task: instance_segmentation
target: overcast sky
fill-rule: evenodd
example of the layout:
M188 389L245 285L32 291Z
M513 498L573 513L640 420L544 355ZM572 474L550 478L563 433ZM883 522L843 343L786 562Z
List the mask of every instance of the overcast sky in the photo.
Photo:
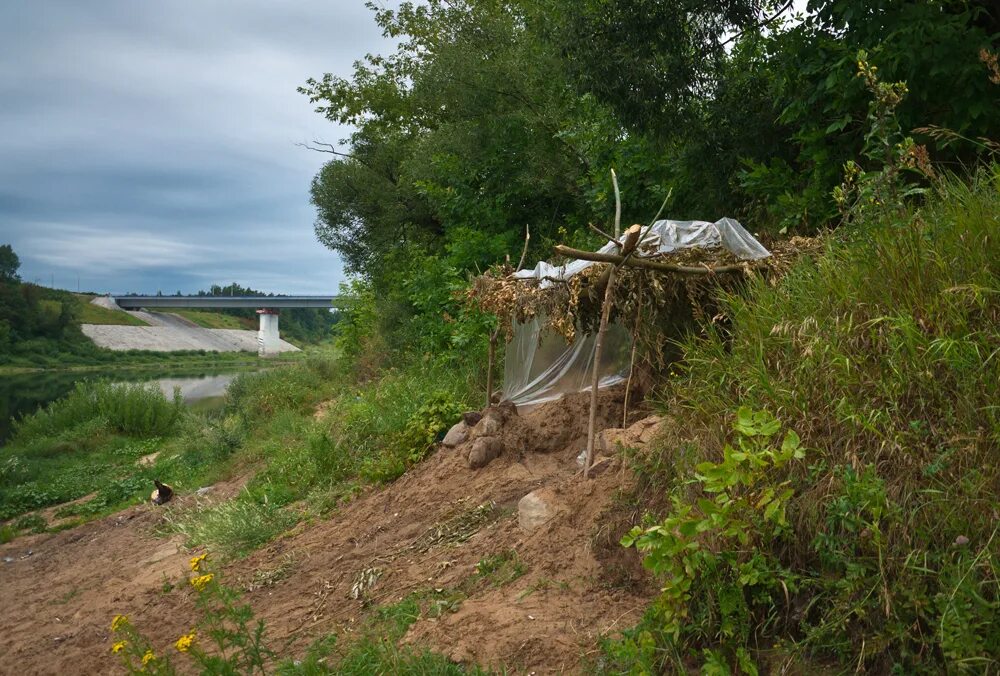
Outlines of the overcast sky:
M361 0L1 0L0 5L0 244L10 242L22 260L22 279L77 290L105 292L190 292L233 281L269 292L315 294L335 292L344 275L336 255L318 243L313 234L314 212L308 197L309 182L327 157L295 146L314 139L335 142L350 132L323 119L296 87L326 71L349 76L354 59L390 48Z

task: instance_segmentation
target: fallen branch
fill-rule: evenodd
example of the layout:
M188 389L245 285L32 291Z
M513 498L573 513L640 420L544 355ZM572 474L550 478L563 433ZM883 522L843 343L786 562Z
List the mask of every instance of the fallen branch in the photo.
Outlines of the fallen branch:
M581 250L562 245L556 245L554 249L555 253L569 258L614 264L618 265L623 264L630 267L644 268L664 272L693 275L709 275L744 271L749 267L757 267L756 261L748 261L744 263L711 267L707 265L700 267L686 266L634 257Z

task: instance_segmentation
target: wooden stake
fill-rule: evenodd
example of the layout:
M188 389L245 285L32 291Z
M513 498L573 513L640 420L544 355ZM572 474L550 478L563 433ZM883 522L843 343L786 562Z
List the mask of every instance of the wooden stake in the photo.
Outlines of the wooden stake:
M642 303L644 298L642 294L642 286L640 285L638 305L632 338L633 342L630 359L629 372L627 379L623 409L623 419L622 428L627 427L627 417L630 391L633 374L638 341L638 333L641 319Z
M618 267L611 267L603 303L600 325L595 344L588 429L588 437L584 468L584 479L589 478L589 472L592 464L596 437L596 417L599 379L600 375L600 360L613 297L613 290L615 282L615 273Z
M493 366L495 355L496 347L499 335L500 329L498 328L489 336L488 361L486 392L487 396L486 407L492 406L493 380L494 382Z
M616 174L613 168L611 170L611 177L614 190L616 207L615 214L615 227L614 234L616 240L620 235L621 213L621 201L619 188Z
M601 320L595 343L593 362L592 384L588 428L588 438L585 457L584 470L584 479L589 478L589 472L592 464L596 437L596 417L599 381L600 377L600 363L607 326L609 319L617 266L610 268L602 308ZM623 256L629 256L638 243L641 231L641 226L635 225L628 229L621 250ZM611 175L614 188L616 201L615 220L615 232L616 238L621 234L621 200L616 176L613 169Z

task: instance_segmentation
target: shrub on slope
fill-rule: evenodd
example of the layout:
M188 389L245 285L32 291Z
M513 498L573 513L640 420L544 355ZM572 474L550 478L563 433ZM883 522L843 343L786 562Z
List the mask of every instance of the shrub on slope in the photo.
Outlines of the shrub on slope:
M902 673L967 668L988 670L1000 661L1000 540L997 536L1000 434L1000 174L996 168L968 183L948 181L920 212L859 225L815 262L803 264L774 289L759 283L746 296L725 299L731 325L685 343L684 367L662 396L676 422L655 452L642 459L646 491L667 521L646 524L625 541L646 550L646 563L656 571L681 570L681 605L668 602L679 581L673 578L642 624L611 649L612 665L638 660L655 669L692 663L751 671L780 657ZM805 458L784 463L764 463L744 472L746 433L729 434L726 424L740 408L769 412L801 437ZM725 529L732 523L712 515L719 495L743 509L741 519L760 528L749 536ZM767 514L768 497L787 490L782 519ZM679 608L681 622L673 622L671 612Z

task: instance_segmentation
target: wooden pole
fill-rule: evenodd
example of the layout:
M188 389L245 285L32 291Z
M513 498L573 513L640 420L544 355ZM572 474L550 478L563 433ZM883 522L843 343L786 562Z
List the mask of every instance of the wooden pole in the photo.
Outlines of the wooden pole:
M611 177L614 190L616 207L615 212L615 219L614 223L615 227L614 234L616 239L620 237L621 213L622 208L619 187L616 174L613 168L611 170Z
M642 288L640 285L638 304L632 338L633 342L631 349L629 371L626 386L623 409L623 417L622 428L627 427L627 418L631 384L633 376L638 340L638 334L641 318L643 297L642 292Z
M588 428L588 437L584 468L584 479L589 478L589 472L592 464L596 437L596 417L599 379L600 375L600 362L604 339L609 318L613 295L616 267L611 267L605 292L599 329L595 344L593 369L591 387L591 397Z
M499 335L499 327L489 336L488 361L486 392L487 397L486 408L492 405L493 384L494 380L493 367L495 356L496 347Z
M588 427L588 438L584 468L584 477L589 479L589 470L592 464L596 437L596 416L601 355L603 351L603 345L610 314L617 271L620 266L616 265L610 268L602 308L601 320L595 343L591 393L590 413ZM623 258L632 252L638 244L642 229L641 225L633 225L626 231L624 241L622 245Z

